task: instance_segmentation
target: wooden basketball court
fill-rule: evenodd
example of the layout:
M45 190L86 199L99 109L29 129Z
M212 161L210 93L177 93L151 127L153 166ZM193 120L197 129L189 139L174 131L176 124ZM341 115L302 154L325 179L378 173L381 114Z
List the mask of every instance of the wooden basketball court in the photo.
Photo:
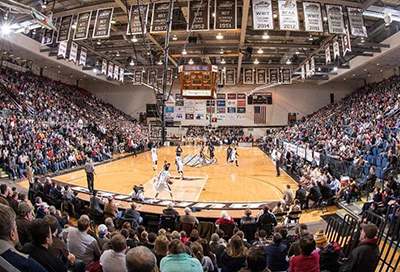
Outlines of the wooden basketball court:
M184 166L184 173L187 180L182 180L176 170L175 160L175 147L163 147L158 150L158 171L153 171L150 151L140 154L136 157L130 157L101 165L95 166L95 188L99 190L127 194L132 190L133 185L144 184L146 197L155 197L155 192L153 186L153 181L157 173L161 170L165 160L172 164L170 170L175 182L171 187L176 200L214 202L253 202L276 201L281 199L286 184L290 184L295 191L297 185L288 175L281 171L281 177L276 177L275 165L259 148L253 147L238 148L239 160L239 167L226 162L226 147L216 147L215 154L217 160L216 164L199 168L195 167ZM85 170L80 170L54 178L71 184L87 187ZM188 154L199 154L200 147L190 147L184 146L182 157ZM162 192L158 198L165 199L170 199L170 195L166 192Z

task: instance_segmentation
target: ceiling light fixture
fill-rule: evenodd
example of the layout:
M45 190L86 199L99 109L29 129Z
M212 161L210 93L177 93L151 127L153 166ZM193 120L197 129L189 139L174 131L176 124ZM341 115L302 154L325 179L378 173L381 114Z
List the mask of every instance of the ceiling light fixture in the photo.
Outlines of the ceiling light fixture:
M226 63L225 59L222 59L221 62L221 64L226 64Z
M264 39L269 39L270 37L267 33L263 33L265 34L261 37Z
M101 40L98 40L97 43L97 45L101 45Z
M327 21L328 19L325 15L323 18L323 21Z
M278 16L275 12L273 15L273 19L274 17L276 19Z
M135 37L137 36L133 36L131 39L132 42L136 42L139 40Z
M290 65L292 63L290 59L289 58L286 62L287 65Z
M44 9L46 9L47 5L47 1L45 0L43 0L41 3L41 7Z
M297 55L301 53L298 51L295 52L296 56Z
M188 64L193 65L194 63L193 59L190 59L188 63Z
M337 69L339 68L335 67L334 66L333 71L337 71Z
M114 18L111 20L111 24L115 24L116 22Z
M220 54L224 54L224 51L221 47L220 53L219 51Z
M120 55L119 51L118 53L117 51L116 56L119 57Z
M216 12L212 13L212 17L215 17L215 13Z
M176 41L178 39L176 35L173 35L172 40Z
M163 63L164 62L160 59L157 63L158 65L162 65Z
M261 49L263 48L258 48L260 49L256 52L259 54L263 54L265 52Z
M183 49L181 53L182 55L186 55L187 53L186 49Z
M75 22L72 26L72 29L76 29L77 25Z
M132 61L128 64L131 66L134 66L135 64L133 60L130 60Z
M6 21L0 28L0 33L2 36L6 36L10 34L11 32L11 27Z
M216 36L216 39L220 40L223 39L223 35L221 33L217 33L219 34Z
M97 73L97 69L95 68L94 67L93 71L96 75Z
M260 63L259 62L258 59L255 59L254 61L254 65L255 63L256 65Z
M313 41L314 39L312 35L310 34L309 38L308 39L309 41Z

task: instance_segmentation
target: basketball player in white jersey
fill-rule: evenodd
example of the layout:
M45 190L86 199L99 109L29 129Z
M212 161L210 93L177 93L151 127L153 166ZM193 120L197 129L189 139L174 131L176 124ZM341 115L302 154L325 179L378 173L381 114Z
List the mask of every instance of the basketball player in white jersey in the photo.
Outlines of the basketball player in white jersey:
M157 149L156 144L154 144L151 149L152 162L153 166L153 171L156 171L157 167L157 159L158 161Z
M183 162L181 157L179 156L178 155L175 159L175 163L177 166L177 172L181 175L181 179L184 180L185 178L183 172Z
M231 162L235 162L235 163L238 168L238 159L239 153L238 155L237 150L235 147L231 152Z
M154 180L153 183L157 183L155 185L155 189L156 193L155 198L164 190L170 193L172 200L174 200L174 199L170 186L169 187L170 179L171 175L169 171L170 164L169 163L165 165L163 169Z

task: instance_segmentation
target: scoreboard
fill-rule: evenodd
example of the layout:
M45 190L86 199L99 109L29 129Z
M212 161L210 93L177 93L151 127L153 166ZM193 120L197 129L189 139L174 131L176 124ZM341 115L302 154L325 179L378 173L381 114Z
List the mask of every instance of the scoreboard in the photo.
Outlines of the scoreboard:
M184 98L195 99L216 99L216 86L218 74L218 70L217 66L209 65L183 65L179 67L179 75L181 94Z

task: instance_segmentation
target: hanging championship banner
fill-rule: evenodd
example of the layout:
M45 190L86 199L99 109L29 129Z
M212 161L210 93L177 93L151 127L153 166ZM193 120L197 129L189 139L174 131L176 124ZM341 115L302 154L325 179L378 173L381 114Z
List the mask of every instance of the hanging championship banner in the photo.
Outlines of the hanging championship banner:
M167 70L166 81L166 85L170 85L168 86L172 85L173 81L173 70L169 68Z
M305 23L305 30L311 32L324 32L323 27L321 11L321 7L319 3L317 3L303 2L304 19Z
M226 68L225 73L225 85L235 85L235 80L236 78L235 74L236 76L235 68Z
M244 68L243 71L243 84L254 84L254 76L253 69L251 68Z
M302 65L301 68L301 76L302 82L304 82L306 77L305 66L306 65Z
M142 76L143 72L142 69L137 69L135 70L134 71L132 81L133 85L141 85L142 83Z
M272 5L271 0L254 0L252 1L253 21L253 29L256 30L268 30L273 29L273 18Z
M70 32L71 26L73 19L73 15L69 15L61 18L59 27L58 31L57 42L68 41L70 36Z
M132 35L145 34L147 30L146 25L147 27L147 22L149 10L149 5L151 4L144 4L139 6L137 5L132 5L130 9L129 17L129 21L127 29L127 35ZM141 17L143 21L143 33L142 30L142 22L140 21Z
M338 39L336 36L334 39L333 37L333 50L334 60L336 60L336 58L340 56L339 44Z
M282 84L291 84L292 82L291 73L291 69L289 68L282 68L281 72L282 76Z
M157 81L158 71L159 70L153 69L149 69L148 72L148 82L146 82L150 85L154 85L158 83Z
M82 65L84 67L86 66L87 50L85 47L81 47L81 54L79 56L79 61L78 65Z
M99 9L97 10L95 22L93 32L93 38L105 38L110 36L111 24L113 13L114 8L102 8L104 9Z
M352 51L351 46L351 42L349 30L348 26L346 26L346 35L343 35L342 38L342 42L343 56L345 56L347 52L351 52Z
M123 83L124 81L124 70L121 66L120 70L119 81Z
M279 69L277 68L269 68L269 76L270 84L279 83L280 81L279 73Z
M59 43L58 53L57 56L60 56L64 58L65 60L66 56L67 50L68 41L63 41Z
M266 84L267 82L267 76L266 78L267 69L265 68L257 68L256 71L256 84Z
M215 0L215 6L214 29L217 30L228 30L237 29L237 0Z
M120 66L116 65L114 67L114 78L113 76L114 80L118 80L119 78L119 67Z
M78 44L76 42L72 42L71 45L69 57L69 61L73 61L75 64L77 60L78 50Z
M105 75L107 75L107 61L108 60L104 59L102 61L101 73Z
M159 2L153 4L152 18L151 23L150 33L162 33L167 31L168 14L169 6L169 2ZM169 25L172 26L172 23ZM172 17L172 12L171 15ZM171 26L170 29L171 31Z
M188 20L189 22L187 26L187 31L189 31L191 26L192 27L192 31L208 31L210 28L209 24L210 18L210 0L196 0L188 2L189 18ZM196 17L196 13L197 11L197 15ZM192 21L195 20L194 22Z
M89 30L91 17L92 15L92 11L87 11L89 12L83 12L78 14L75 31L74 30L73 40L80 40L87 39L88 37Z
M327 16L329 29L329 33L334 34L345 34L345 29L343 13L342 6L335 5L331 5L327 4L326 6L325 4Z
M348 18L350 25L350 29L351 35L356 36L367 37L367 30L364 24L363 15L363 10L360 8L347 7Z
M279 11L280 29L283 30L288 30L290 31L295 30L299 30L299 24L297 6L296 1L280 0L278 1Z
M328 42L325 46L325 50L326 64L330 64L332 62L331 58L330 43Z
M311 75L310 68L310 64L309 60L307 60L305 66L306 77L310 77Z
M109 61L108 68L108 72L107 77L112 79L113 77L114 65L110 62Z
M310 74L313 75L314 75L315 71L316 71L315 66L315 56L311 56L310 63Z
M45 28L43 34L41 41L41 44L44 45L49 45L53 43L54 37L54 30Z

